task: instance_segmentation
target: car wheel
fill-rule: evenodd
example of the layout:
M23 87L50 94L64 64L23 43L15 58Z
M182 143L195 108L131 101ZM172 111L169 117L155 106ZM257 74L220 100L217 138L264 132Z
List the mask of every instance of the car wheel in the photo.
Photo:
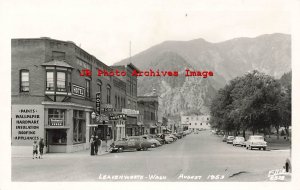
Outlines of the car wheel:
M252 148L253 147L249 146L249 149L252 150Z
M140 151L141 149L142 148L137 148L137 151Z
M266 147L264 147L263 149L265 152L266 148Z
M119 147L118 150L119 153L123 152L124 148L123 147Z
M248 149L248 146L246 146L246 149Z

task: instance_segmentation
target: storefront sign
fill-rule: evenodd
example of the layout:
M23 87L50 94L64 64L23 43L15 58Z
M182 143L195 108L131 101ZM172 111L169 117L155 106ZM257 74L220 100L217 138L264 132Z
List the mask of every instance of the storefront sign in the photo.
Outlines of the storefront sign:
M110 114L109 119L110 120L126 120L126 114Z
M109 119L109 117L103 114L100 115L99 114L96 118L96 120L99 124L99 122L108 121Z
M122 110L122 113L129 115L138 115L139 114L139 110L125 109L124 107Z
M72 94L78 96L85 97L85 88L74 84L72 86Z
M97 93L96 94L96 109L97 115L100 115L101 99L101 93L99 92Z
M114 108L102 108L101 111L106 112L113 112L117 110Z
M55 119L51 118L50 121L50 126L63 126L63 119Z
M31 146L35 140L38 141L39 139L44 137L44 106L40 105L12 105L12 111L11 115L12 119L12 145L15 146Z

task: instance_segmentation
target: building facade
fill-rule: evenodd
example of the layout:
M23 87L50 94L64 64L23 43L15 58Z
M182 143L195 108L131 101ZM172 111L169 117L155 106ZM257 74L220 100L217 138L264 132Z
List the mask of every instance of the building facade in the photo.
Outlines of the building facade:
M205 129L203 130L210 129L210 122L209 124L210 116L208 115L194 115L192 116L181 116L181 125L182 125L184 129L188 129L192 131L200 130Z
M36 38L32 39L12 39L11 44L11 77L12 131L12 146L17 148L26 146L30 148L34 140L38 140L43 137L47 145L46 152L72 152L82 150L89 147L89 140L92 135L98 135L104 142L109 143L116 139L124 137L125 135L124 121L119 120L109 121L109 116L112 112L115 114L122 113L122 108L127 107L127 89L130 90L127 84L112 76L102 76L100 77L96 74L98 69L113 71L113 69L79 47L74 42L56 40L48 38ZM96 112L96 93L100 93L99 97L101 106L100 113ZM135 92L131 89L132 95L129 99L133 102ZM135 79L131 79L133 86L132 88L136 87ZM96 119L92 117L95 112L99 114ZM82 71L88 69L91 73L83 73Z

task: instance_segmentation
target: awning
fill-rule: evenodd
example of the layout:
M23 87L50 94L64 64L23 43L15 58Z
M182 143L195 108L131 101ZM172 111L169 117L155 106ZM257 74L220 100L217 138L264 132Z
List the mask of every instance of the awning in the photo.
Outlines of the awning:
M62 60L54 60L41 64L43 66L53 66L62 67L69 68L73 69L73 67L71 66L66 62Z

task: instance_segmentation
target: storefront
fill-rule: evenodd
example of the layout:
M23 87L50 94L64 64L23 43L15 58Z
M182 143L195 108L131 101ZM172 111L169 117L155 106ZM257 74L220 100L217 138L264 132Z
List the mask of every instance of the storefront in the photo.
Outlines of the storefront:
M46 152L50 153L65 152L74 152L83 150L87 148L89 140L89 129L88 125L90 121L90 114L92 110L92 107L89 107L72 103L50 102L42 102L45 107L45 142L47 146Z

